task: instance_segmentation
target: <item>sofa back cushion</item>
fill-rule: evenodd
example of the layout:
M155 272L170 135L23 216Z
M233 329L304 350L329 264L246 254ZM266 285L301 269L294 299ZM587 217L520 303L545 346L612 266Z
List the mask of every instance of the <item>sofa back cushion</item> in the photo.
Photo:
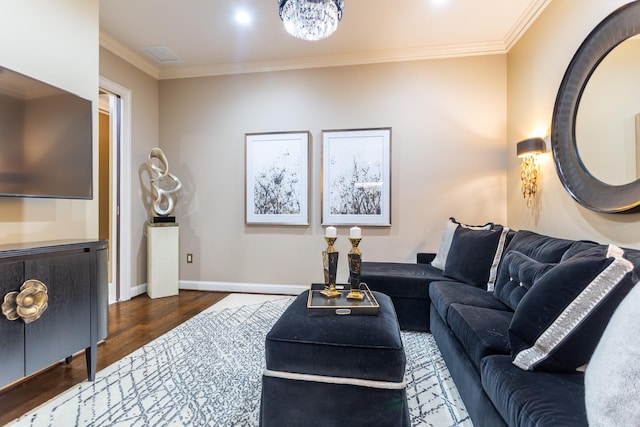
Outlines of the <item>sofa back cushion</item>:
M509 242L505 250L505 254L511 251L516 251L536 261L543 263L559 263L563 255L575 242L574 240L561 239L540 234L526 230L518 230L514 235ZM496 288L501 288L510 277L508 262L504 258L498 269L498 273L495 285Z
M623 251L611 244L606 252L600 246L587 250L556 265L542 275L517 305L509 330L509 340L514 365L526 370L573 371L588 362L611 316L621 301L637 282L633 264L623 257Z
M561 261L564 261L575 256L578 256L585 251L591 249L595 247L601 247L603 251L607 251L607 245L602 245L596 242L584 240L580 240L574 242L566 251L562 256Z
M624 254L625 258L632 262L634 264L635 268L634 270L637 276L640 277L640 250L636 249L623 248L624 250Z
M539 234L528 230L520 230L515 233L508 246L506 251L515 250L520 252L527 256L540 262L559 262L564 254L575 242L574 240L563 239Z
M503 266L495 286L494 295L514 311L520 301L529 289L549 270L557 264L555 263L541 263L529 257L518 251L512 250L506 253L503 258Z

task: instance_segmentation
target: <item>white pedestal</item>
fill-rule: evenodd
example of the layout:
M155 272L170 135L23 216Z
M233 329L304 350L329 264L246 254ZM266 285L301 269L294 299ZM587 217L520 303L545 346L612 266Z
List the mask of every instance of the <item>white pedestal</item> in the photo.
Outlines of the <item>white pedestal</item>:
M179 270L179 228L177 223L167 223L151 224L150 222L147 226L147 244L148 248L147 271L147 293L150 298L159 298L178 294Z

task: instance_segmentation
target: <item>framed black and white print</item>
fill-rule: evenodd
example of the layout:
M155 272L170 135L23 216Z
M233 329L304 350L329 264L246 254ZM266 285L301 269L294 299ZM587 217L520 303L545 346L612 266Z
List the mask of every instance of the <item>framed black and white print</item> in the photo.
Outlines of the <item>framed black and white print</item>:
M346 225L391 226L391 193L391 128L380 128L376 129L340 130L322 131L323 144L322 149L322 225Z
M309 156L310 134L307 130L300 132L264 133L245 133L245 224L302 225L309 225Z

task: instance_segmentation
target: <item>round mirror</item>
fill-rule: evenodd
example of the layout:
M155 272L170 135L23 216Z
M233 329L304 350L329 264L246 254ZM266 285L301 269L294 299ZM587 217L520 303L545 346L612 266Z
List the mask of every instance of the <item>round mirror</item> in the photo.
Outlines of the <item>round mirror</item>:
M633 133L628 138L635 138L635 116L639 111L632 113L634 123L629 126L629 118L616 117L612 126L619 130L594 130L596 125L607 123L602 99L598 87L598 80L609 80L605 57L624 41L640 33L640 1L635 1L620 8L603 20L584 41L573 58L564 76L557 96L552 119L551 144L557 173L564 187L573 198L583 206L597 212L614 213L634 210L640 206L640 180L635 176L609 176L607 170L627 168L625 164L632 148L616 148L621 146L620 134ZM589 121L588 128L577 131L578 105L584 110L585 118L579 118L580 122ZM602 158L612 158L615 151L621 151L616 160L600 169L597 165ZM602 109L590 112L591 98L596 98ZM613 99L612 105L619 106L616 96L607 95L607 99ZM628 82L625 90L630 91L638 85ZM594 82L593 95L590 82L587 89L587 84L592 78ZM577 143L578 138L590 138L583 143ZM619 74L614 79L624 82ZM635 161L627 169L635 169ZM602 62L604 72L598 72ZM612 63L618 54L614 52ZM584 94L584 105L580 102ZM595 154L591 152L593 146Z
M578 153L588 171L597 179L610 185L621 185L633 182L640 177L640 164L638 160L640 137L637 126L640 120L640 40L637 36L626 40L614 48L601 62L590 77L580 100L576 118L575 134Z

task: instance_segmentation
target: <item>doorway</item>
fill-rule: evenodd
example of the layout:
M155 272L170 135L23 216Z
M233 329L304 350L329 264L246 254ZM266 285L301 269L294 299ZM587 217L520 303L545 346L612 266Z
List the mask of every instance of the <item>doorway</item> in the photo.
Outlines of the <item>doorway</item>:
M99 95L100 99L99 114L99 171L99 239L109 239L109 303L130 300L131 282L131 216L130 212L131 164L131 128L130 124L131 108L131 91L104 78L100 77Z

